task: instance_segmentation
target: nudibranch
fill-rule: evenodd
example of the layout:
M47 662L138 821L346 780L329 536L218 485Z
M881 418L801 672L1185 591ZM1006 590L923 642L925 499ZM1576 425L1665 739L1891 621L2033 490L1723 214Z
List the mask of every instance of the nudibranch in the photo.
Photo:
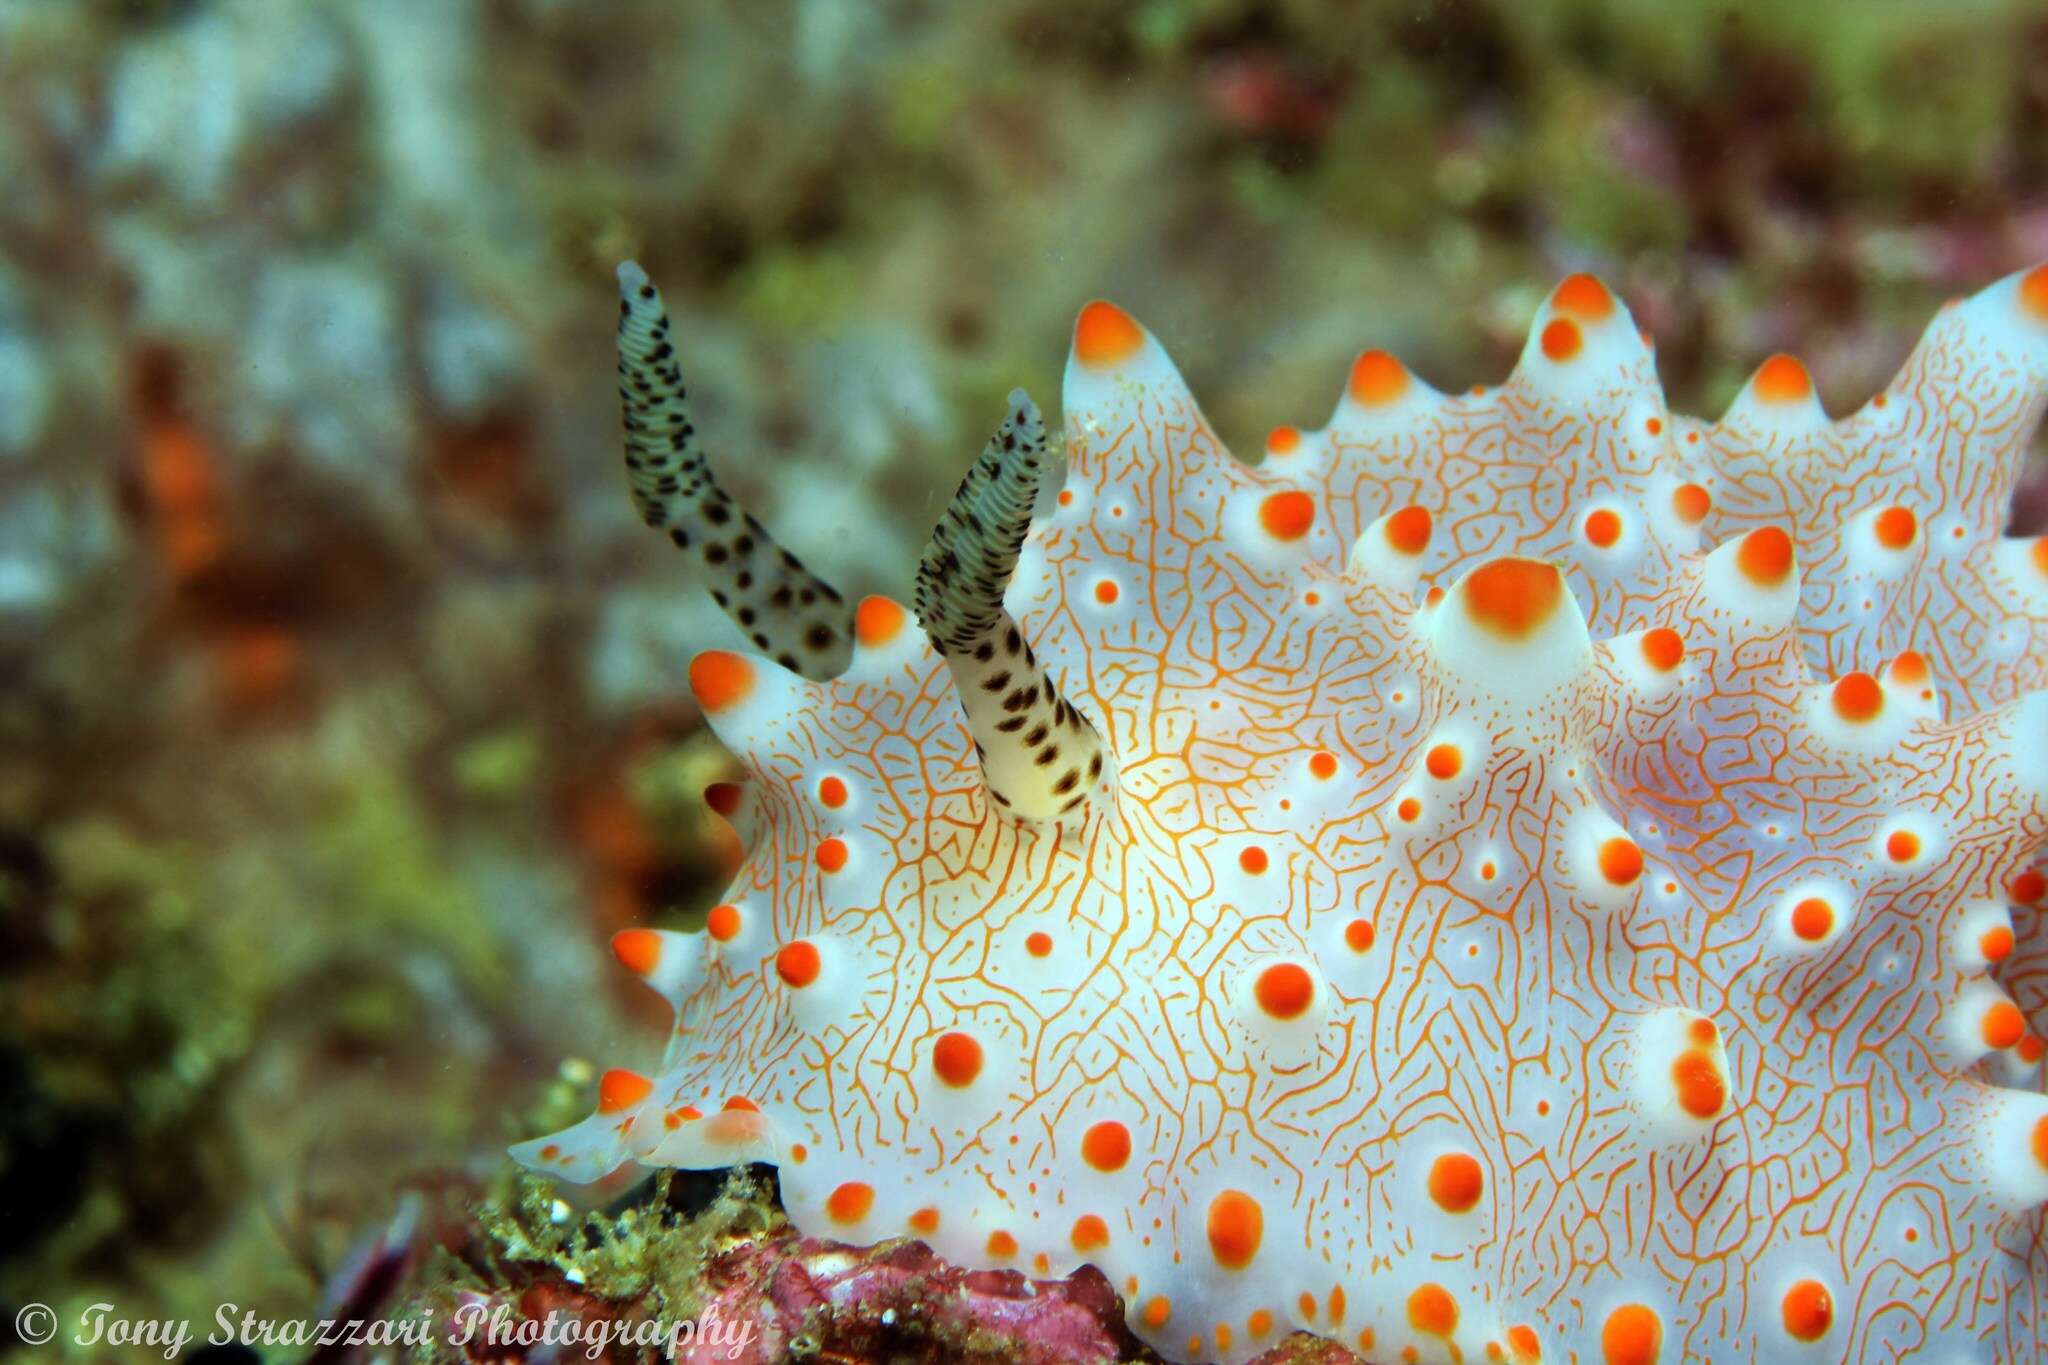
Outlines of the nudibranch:
M1226 451L1155 337L1108 302L1081 311L1064 379L1064 475L1020 392L932 538L911 609L875 596L850 609L718 489L697 446L659 293L623 266L620 348L629 469L641 513L690 551L758 653L699 653L688 683L748 780L711 791L748 853L702 931L626 930L614 952L673 1005L676 1024L658 1069L606 1073L592 1118L513 1152L536 1171L587 1182L627 1162L694 1168L772 1161L797 1227L856 1244L912 1235L960 1264L1055 1276L1092 1263L1122 1292L1132 1329L1171 1360L1242 1362L1299 1328L1383 1361L2032 1360L2048 1348L2048 1109L2037 1020L2048 990L2041 856L2048 811L2048 542L2004 535L2008 497L2048 389L2048 265L1944 308L1889 389L1831 422L1799 360L1770 358L1712 424L1666 410L1649 339L1599 280L1573 275L1549 295L1505 384L1447 395L1380 350L1360 355L1326 427L1275 429L1255 466Z

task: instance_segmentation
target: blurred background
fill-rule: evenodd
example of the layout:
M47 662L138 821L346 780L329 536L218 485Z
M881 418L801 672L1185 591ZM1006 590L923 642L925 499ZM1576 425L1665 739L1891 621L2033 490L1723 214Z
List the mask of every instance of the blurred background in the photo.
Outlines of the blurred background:
M1940 301L2048 256L2048 15L2018 0L1651 5L1629 0L1435 2L927 0L0 0L0 1304L119 1302L128 1313L208 1318L224 1296L276 1316L303 1315L385 1272L419 1295L490 1277L476 1227L519 1207L502 1144L585 1112L594 1067L655 1058L663 1012L605 953L616 928L695 923L738 854L698 794L726 770L680 682L690 652L738 638L623 495L612 370L613 264L635 255L667 290L707 445L726 485L842 591L906 594L917 549L1013 384L1054 399L1073 315L1091 296L1113 296L1165 340L1224 437L1249 455L1272 424L1321 425L1359 348L1389 346L1440 388L1500 379L1547 289L1576 269L1603 275L1653 333L1674 407L1716 414L1764 355L1797 350L1837 414L1882 385Z

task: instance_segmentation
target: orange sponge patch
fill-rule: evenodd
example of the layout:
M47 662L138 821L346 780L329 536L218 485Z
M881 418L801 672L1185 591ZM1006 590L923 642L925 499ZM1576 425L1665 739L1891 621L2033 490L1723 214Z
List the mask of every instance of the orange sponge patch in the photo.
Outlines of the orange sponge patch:
M1540 561L1517 558L1496 559L1472 571L1464 583L1465 605L1473 620L1496 634L1512 640L1527 637L1549 619L1563 598L1564 588L1561 575L1553 565Z
M1107 301L1098 300L1086 305L1077 319L1074 336L1074 353L1084 365L1096 368L1111 367L1128 360L1142 347L1146 336L1143 330L1127 313Z

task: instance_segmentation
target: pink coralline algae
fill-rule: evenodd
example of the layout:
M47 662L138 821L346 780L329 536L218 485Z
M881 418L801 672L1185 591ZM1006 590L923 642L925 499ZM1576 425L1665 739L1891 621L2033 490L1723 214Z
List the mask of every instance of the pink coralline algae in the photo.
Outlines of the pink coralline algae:
M657 1068L607 1073L591 1119L513 1150L535 1170L587 1182L628 1161L694 1168L772 1161L796 1228L860 1246L909 1235L966 1270L1101 1271L1135 1334L1171 1360L1245 1362L1300 1329L1385 1361L2035 1360L2048 1345L2048 1122L2038 1021L2048 985L2040 852L2048 826L2048 542L2002 535L2022 453L2048 391L2048 266L1945 308L1888 389L1831 422L1798 360L1767 360L1717 423L1667 411L1650 341L1597 279L1570 277L1541 306L1516 369L1501 387L1441 394L1383 351L1360 355L1328 426L1274 431L1257 466L1226 451L1153 336L1109 303L1082 310L1064 380L1065 470L1021 391L933 534L910 609L872 597L849 609L718 487L698 447L659 294L627 265L619 330L629 473L641 515L681 545L759 653L701 653L689 683L749 780L711 792L748 854L703 931L628 930L615 952L675 1007L676 1028Z

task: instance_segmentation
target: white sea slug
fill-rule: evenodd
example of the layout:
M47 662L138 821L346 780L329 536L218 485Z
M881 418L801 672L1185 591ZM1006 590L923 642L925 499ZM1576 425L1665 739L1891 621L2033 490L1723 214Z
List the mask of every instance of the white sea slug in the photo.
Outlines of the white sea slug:
M2035 1360L2048 1348L2048 1114L2033 1016L2048 988L2039 855L2048 815L2048 545L2000 536L2020 457L2048 390L2048 266L1945 309L1888 390L1831 423L1797 360L1771 359L1713 425L1666 411L1647 338L1598 280L1572 276L1543 305L1505 385L1446 396L1379 351L1361 355L1327 427L1275 430L1257 467L1224 450L1157 341L1109 303L1082 311L1064 381L1065 482L1033 517L1049 456L1036 408L1020 393L932 539L911 611L878 597L849 610L719 491L693 441L661 299L628 265L620 333L630 470L641 512L691 551L761 655L699 654L690 686L750 779L720 796L748 855L704 932L626 931L616 953L674 1004L677 1026L654 1076L609 1072L592 1119L513 1151L537 1171L588 1181L629 1160L688 1168L771 1161L797 1227L859 1244L913 1234L960 1264L1058 1274L1092 1262L1123 1292L1132 1328L1172 1360L1241 1362L1300 1328L1388 1361Z

